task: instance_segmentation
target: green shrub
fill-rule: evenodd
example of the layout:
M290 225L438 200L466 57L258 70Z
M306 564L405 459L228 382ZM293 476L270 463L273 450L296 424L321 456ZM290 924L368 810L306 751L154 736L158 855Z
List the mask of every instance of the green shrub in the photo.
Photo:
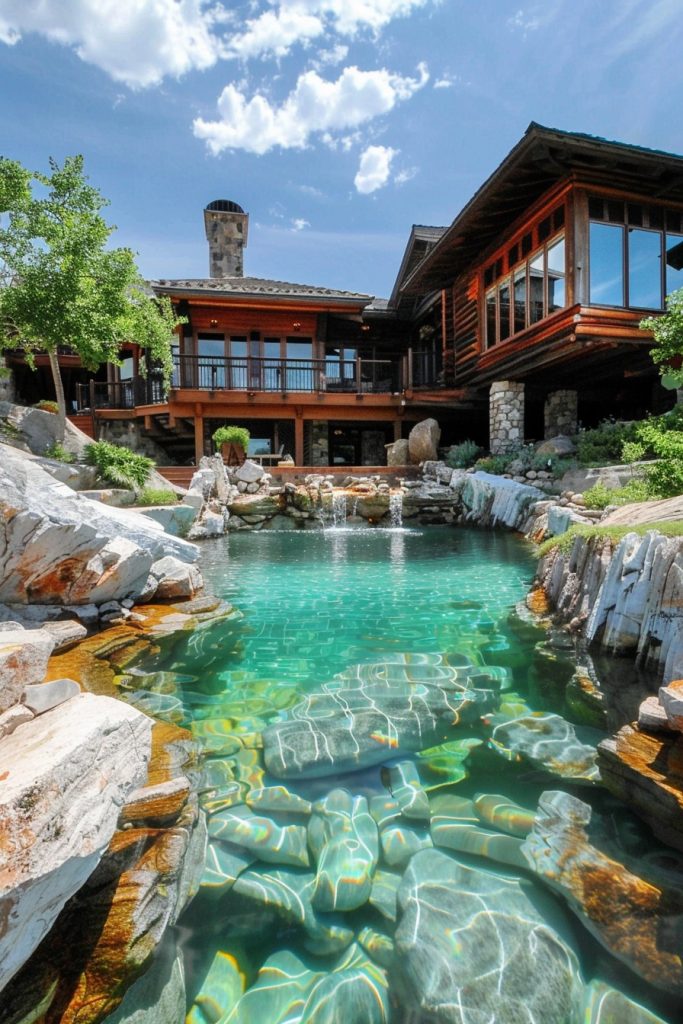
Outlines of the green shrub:
M54 414L58 414L59 410L58 402L51 400L41 400L33 406L36 409Z
M467 468L473 465L484 450L473 441L466 440L458 444L450 446L446 455L445 461L447 466L452 469Z
M638 432L639 422L625 422L604 420L597 428L580 431L577 438L577 455L579 463L584 466L601 465L620 462L624 443L639 441Z
M68 452L60 442L55 442L46 448L44 453L45 457L65 463L72 463L75 461L75 457L72 453Z
M136 505L174 505L178 503L178 497L175 492L169 489L159 488L145 487L137 494Z
M247 451L250 439L250 433L246 428L232 425L228 426L223 426L217 429L212 436L216 448L219 449L224 444L232 444L242 447L245 452Z
M490 455L480 459L475 464L475 469L484 472L490 473L496 475L501 475L508 472L508 468L516 456L515 453L505 453L507 454Z
M134 452L127 448L104 441L97 441L87 446L85 450L86 461L97 468L99 476L106 481L118 487L131 488L137 490L141 489L144 485L154 464L152 459Z
M648 480L635 477L624 486L619 488L610 488L599 482L593 487L585 491L583 497L588 509L603 509L610 505L619 506L636 502L649 500L654 497L659 497L659 494L654 493Z

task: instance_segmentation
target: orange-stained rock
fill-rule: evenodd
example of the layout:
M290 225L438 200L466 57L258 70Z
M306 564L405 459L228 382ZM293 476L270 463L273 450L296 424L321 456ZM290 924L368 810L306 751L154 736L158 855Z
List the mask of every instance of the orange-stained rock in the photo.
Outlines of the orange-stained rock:
M676 938L683 913L682 874L670 873L665 882L654 872L650 874L634 859L621 852L615 860L616 848L599 821L592 823L593 813L590 806L564 792L547 790L541 795L533 829L522 845L522 851L532 869L553 889L559 892L588 929L608 951L657 988L681 996L683 992L683 952Z
M119 820L121 824L149 825L164 825L174 823L187 802L190 792L190 783L185 777L135 789L121 811Z
M676 733L651 733L627 724L613 737L602 741L598 748L598 761L603 783L614 794L645 820L660 839L683 852L683 735Z
M526 603L529 610L538 615L547 615L550 611L550 603L547 595L545 591L542 587L536 587L527 594Z

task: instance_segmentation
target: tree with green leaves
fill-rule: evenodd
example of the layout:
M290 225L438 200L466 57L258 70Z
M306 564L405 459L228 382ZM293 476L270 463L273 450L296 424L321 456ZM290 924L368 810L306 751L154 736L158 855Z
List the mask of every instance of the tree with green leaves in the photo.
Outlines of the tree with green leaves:
M651 331L656 345L650 353L660 372L662 385L669 390L679 389L683 388L683 288L670 294L666 301L666 312L660 316L644 318L640 323L641 329Z
M65 399L58 361L58 348L66 347L79 356L84 367L93 370L106 361L121 365L121 344L134 341L146 349L148 364L159 370L168 384L172 371L171 341L175 327L183 321L176 318L169 300L152 297L137 268L133 252L126 248L106 248L114 227L107 224L101 212L108 203L83 173L83 156L67 157L61 166L51 159L49 175L29 171L16 161L0 157L0 350L21 349L29 365L35 368L35 355L46 352L50 363L59 411L62 438L66 415ZM143 364L141 371L144 375L149 367Z

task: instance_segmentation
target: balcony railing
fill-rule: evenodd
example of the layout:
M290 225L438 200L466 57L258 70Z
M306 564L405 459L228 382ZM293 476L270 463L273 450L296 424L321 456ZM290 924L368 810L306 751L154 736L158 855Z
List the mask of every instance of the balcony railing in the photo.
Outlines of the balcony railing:
M276 393L303 392L396 394L402 389L402 364L391 360L319 360L242 357L186 356L174 357L174 368L170 386L174 390L238 391ZM91 381L88 385L78 385L78 410L104 408L132 409L138 406L165 403L167 395L160 374L150 374L147 379L136 377L120 382Z
M394 361L361 359L347 360L302 359L247 357L177 356L171 386L178 389L231 390L262 392L310 392L391 393L400 390L400 365Z

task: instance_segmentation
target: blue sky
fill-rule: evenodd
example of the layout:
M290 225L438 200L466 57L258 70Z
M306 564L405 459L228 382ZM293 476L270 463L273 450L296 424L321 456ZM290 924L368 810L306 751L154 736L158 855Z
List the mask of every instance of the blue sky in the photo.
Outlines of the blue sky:
M91 181L112 201L107 217L118 226L115 242L133 247L146 277L207 276L209 263L201 209L216 197L236 200L251 216L245 271L252 275L389 295L412 224L447 224L521 136L530 120L683 154L683 0L547 0L543 3L495 0L217 0L0 0L0 151L32 168L46 170L48 158L83 152Z

